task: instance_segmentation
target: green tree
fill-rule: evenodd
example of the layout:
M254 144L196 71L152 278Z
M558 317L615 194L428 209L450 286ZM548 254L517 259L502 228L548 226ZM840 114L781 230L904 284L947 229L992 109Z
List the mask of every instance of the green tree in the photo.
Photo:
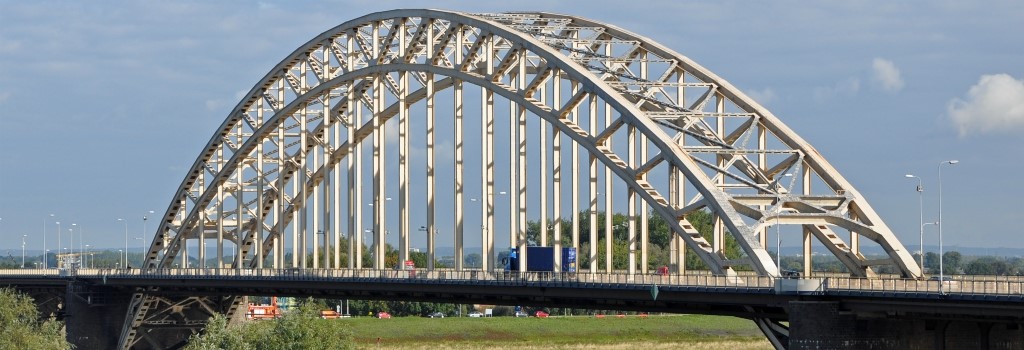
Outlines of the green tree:
M1009 262L1011 265L1011 273L1019 276L1020 275L1024 272L1024 259L1020 258L1012 258Z
M700 232L703 238L709 242L713 242L714 224L714 216L709 211L703 210L699 210L687 214L686 218L695 229ZM730 233L726 232L724 241L722 245L724 255L730 259L735 259L743 257L745 255L738 243ZM707 265L702 261L692 249L688 247L686 257L686 269L708 269Z
M185 350L211 350L215 349L232 350L247 350L251 349L272 350L301 350L354 349L352 334L345 323L334 320L324 320L319 318L319 311L327 307L323 304L309 299L299 305L298 310L286 313L283 317L272 321L248 322L230 326L222 316L214 316L202 334L193 336Z
M962 256L959 252L955 251L948 251L943 254L943 265L944 273L949 274L953 274L957 273L961 270L962 260Z
M979 258L972 261L965 266L964 273L971 275L994 275L995 273L992 264L995 260L990 257L982 257L984 258Z
M1006 275L1013 274L1014 266L1003 259L990 256L984 256L973 260L964 267L964 273L972 275Z
M246 324L235 326L229 326L226 318L219 314L212 317L206 327L202 334L194 335L185 349L190 350L244 350L255 349L255 345L247 344L243 336L246 332Z
M661 266L667 266L670 261L670 248L666 245L664 246L660 245L652 244L648 251L648 255L649 263L648 267L650 270L654 270Z
M410 252L410 260L413 260L416 267L421 268L426 268L427 264L429 258L427 252Z
M671 241L671 236L668 222L663 219L663 218L652 211L649 215L648 218L649 241L652 245L664 248L668 247Z
M934 252L926 252L924 258L924 262L925 268L929 270L933 274L937 273L939 268L939 255Z
M70 349L71 345L66 340L61 330L63 326L61 322L50 320L41 320L33 299L12 289L2 288L0 293L0 317L0 348L9 349L38 349L42 350L57 349Z

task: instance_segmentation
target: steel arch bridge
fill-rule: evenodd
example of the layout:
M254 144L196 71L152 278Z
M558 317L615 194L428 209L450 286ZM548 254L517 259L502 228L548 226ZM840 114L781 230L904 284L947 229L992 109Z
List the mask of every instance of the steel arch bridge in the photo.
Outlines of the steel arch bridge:
M899 241L861 195L815 149L764 108L723 79L684 56L649 39L614 26L572 16L543 13L474 14L436 10L398 10L369 14L332 28L304 44L270 70L231 111L191 167L161 220L146 257L144 269L179 267L385 269L386 243L397 241L400 262L409 259L413 236L426 238L429 269L433 269L437 242L455 246L455 270L479 269L492 273L498 243L505 240L525 253L531 220L545 230L533 244L586 248L580 272L612 272L612 243L628 244L628 274L649 273L649 215L666 221L671 231L670 265L673 273L684 274L686 254L695 254L714 274L729 275L738 267L766 276L780 275L768 248L769 227L783 225L801 232L806 270L809 274L812 236L855 276L874 276L873 265L892 265L906 277L921 277L921 271ZM132 298L119 348L147 348L171 318L197 329L214 313L235 314L242 298L157 298L140 289ZM687 220L687 214L704 210L713 216L713 233L707 238ZM879 245L889 257L871 260L860 254L861 243ZM627 227L614 227L611 214L599 225L600 212L625 212ZM461 256L479 252L484 268L464 266ZM725 245L734 240L742 256L725 256ZM479 214L480 229L466 227L469 213ZM479 251L466 251L466 241L479 242ZM414 216L426 218L422 228L412 224ZM389 207L397 207L397 219L390 219ZM626 231L625 239L615 237L614 229ZM396 235L390 235L389 222L397 223ZM466 209L467 198L481 207ZM397 206L388 202L396 192Z

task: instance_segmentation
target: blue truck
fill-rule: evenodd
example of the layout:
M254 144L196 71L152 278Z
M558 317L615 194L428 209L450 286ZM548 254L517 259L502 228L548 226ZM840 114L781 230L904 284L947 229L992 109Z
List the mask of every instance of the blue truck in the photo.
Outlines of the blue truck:
M526 249L526 271L541 272L556 272L554 264L555 260L555 247L529 246ZM561 248L561 268L560 272L576 272L577 262L577 255L576 248ZM517 252L517 248L510 248L508 258L504 259L505 271L520 271L520 267L519 260L520 256Z

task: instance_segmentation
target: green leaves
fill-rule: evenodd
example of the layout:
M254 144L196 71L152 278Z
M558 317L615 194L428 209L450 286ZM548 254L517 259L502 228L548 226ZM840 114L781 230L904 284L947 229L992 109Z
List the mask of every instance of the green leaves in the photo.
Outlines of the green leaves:
M193 336L185 350L249 350L253 349L268 350L303 350L354 349L351 332L346 323L335 320L321 320L319 311L325 307L322 303L307 300L298 309L285 313L283 317L270 321L252 321L230 326L222 315L212 317L203 334Z
M12 289L4 288L0 290L0 328L0 348L9 349L38 349L43 350L70 349L71 345L66 340L61 330L63 326L61 322L50 320L41 321L33 299Z

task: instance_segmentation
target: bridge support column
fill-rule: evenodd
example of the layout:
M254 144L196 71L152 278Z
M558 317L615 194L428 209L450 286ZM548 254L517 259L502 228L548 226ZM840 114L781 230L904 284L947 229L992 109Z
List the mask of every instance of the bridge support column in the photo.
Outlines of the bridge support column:
M79 283L68 283L65 299L65 323L67 340L78 349L115 349L120 336L131 295L130 293L99 286L91 286Z
M886 315L860 315L841 310L839 302L823 301L792 301L787 307L789 315L789 349L1017 349L1024 348L1024 327L1018 324L996 323L971 320L957 320L953 321L887 317Z

